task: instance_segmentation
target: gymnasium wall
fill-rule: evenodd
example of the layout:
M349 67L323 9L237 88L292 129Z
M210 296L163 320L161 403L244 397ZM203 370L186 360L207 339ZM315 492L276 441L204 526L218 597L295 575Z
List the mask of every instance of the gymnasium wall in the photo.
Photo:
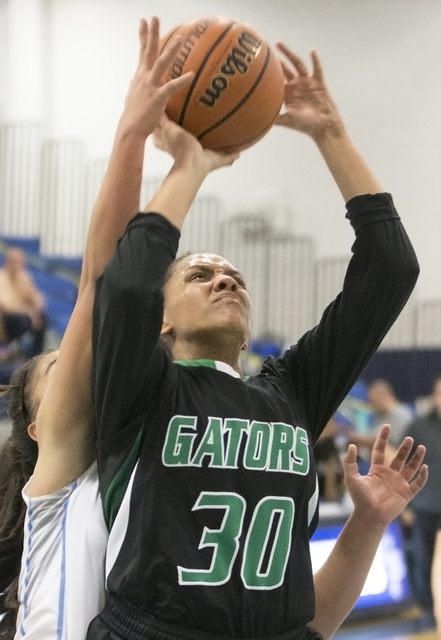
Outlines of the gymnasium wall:
M436 339L441 333L431 319L440 315L441 285L441 253L438 248L441 229L439 178L441 166L441 80L439 72L441 59L441 3L437 0L259 0L181 0L153 0L147 5L139 0L0 0L0 235L39 235L43 252L51 254L80 255L89 214L111 147L113 133L138 56L137 30L139 18L156 12L161 16L164 31L180 21L209 13L229 14L249 22L272 42L281 37L303 56L315 45L322 57L328 83L354 139L388 190L392 193L419 256L422 271L413 302L401 320L399 343L415 342L416 327L426 323ZM224 218L259 214L270 221L278 238L309 238L314 244L315 258L327 265L321 277L317 275L317 299L326 299L348 257L353 234L345 218L342 200L313 144L306 136L274 128L267 137L245 153L235 166L210 175L201 194L217 199ZM168 170L169 159L149 145L145 167L146 182L150 185Z

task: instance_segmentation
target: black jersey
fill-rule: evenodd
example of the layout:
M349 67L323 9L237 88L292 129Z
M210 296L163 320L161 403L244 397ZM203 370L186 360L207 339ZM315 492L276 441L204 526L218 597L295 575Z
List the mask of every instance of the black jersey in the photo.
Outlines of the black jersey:
M353 198L348 204L348 215L357 235L341 295L326 309L319 324L279 358L267 358L259 375L242 381L229 366L209 361L174 363L157 342L162 323L164 273L177 252L179 232L159 214L140 215L132 221L96 288L93 332L93 379L98 432L97 439L100 485L107 520L110 530L108 590L160 619L191 629L229 637L269 637L303 626L314 617L314 597L309 542L317 516L317 488L312 448L324 427L359 376L404 305L419 274L416 257L388 194Z

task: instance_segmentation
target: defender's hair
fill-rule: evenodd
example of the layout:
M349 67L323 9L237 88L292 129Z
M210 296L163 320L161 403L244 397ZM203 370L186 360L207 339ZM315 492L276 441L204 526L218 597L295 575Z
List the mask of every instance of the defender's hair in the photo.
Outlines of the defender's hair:
M23 531L26 506L20 493L32 474L37 460L38 449L37 443L28 436L27 426L35 419L38 407L31 396L35 385L35 371L42 355L39 355L26 362L15 370L8 385L0 385L0 398L8 400L8 415L12 423L12 433L0 449L0 593L2 594L0 602L0 613L6 613L0 622L0 640L13 640L18 606L17 591L23 545Z

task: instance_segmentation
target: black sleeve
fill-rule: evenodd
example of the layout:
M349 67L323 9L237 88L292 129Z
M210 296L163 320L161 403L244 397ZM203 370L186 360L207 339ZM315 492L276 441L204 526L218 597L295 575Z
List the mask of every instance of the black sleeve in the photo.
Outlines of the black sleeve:
M390 194L356 196L347 203L347 215L355 231L356 239L352 249L353 254L347 270L342 291L326 309L319 324L305 335L279 359L265 362L262 372L282 378L289 395L303 407L306 420L315 441L340 404L359 377L404 306L415 285L419 272L419 267L414 251L393 204Z
M129 224L123 238L119 241L116 252L97 283L93 314L93 329L92 333L93 355L92 380L98 441L104 441L115 436L143 410L159 376L164 354L157 345L163 318L163 286L165 274L177 251L180 235L178 230L163 217L158 214L139 214Z

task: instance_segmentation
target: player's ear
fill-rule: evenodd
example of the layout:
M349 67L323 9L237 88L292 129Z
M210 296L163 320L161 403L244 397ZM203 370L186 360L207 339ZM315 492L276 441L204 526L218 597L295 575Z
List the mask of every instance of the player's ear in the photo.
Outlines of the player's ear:
M34 420L28 425L27 430L29 436L32 440L37 441L36 428L36 421Z
M161 336L169 335L172 334L173 330L172 325L168 322L166 314L164 312L163 322L161 330Z
M173 332L171 326L164 323L161 332L159 340L159 344L164 348L173 359L173 348L175 340L175 337Z
M246 351L248 349L250 338L251 337L249 333L246 333L248 334L244 336L244 340L242 345L241 348L242 351Z

